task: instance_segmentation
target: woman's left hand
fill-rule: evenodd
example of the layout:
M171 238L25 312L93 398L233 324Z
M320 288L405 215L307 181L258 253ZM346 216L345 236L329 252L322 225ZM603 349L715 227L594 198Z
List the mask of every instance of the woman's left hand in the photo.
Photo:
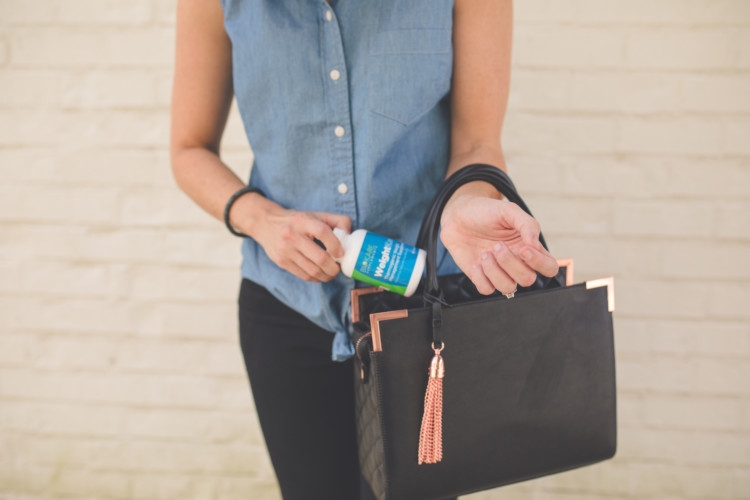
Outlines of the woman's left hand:
M513 293L518 285L529 286L535 282L537 272L552 278L558 271L557 261L539 242L540 228L538 222L514 203L480 195L456 193L445 208L441 221L441 240L460 268L473 282L481 294L488 295L497 290L506 294Z

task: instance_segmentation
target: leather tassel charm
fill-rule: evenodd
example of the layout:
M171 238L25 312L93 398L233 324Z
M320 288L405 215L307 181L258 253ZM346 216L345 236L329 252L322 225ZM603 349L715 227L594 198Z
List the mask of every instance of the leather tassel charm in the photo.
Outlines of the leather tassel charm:
M435 354L431 362L429 379L425 397L424 410L420 433L418 459L418 464L434 464L442 461L442 427L443 393L444 361L440 354L444 347L437 349L433 347Z

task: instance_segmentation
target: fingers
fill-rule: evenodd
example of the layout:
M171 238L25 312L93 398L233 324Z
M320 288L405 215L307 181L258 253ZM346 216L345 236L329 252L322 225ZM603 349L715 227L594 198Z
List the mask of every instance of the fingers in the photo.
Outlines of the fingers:
M493 254L489 253L484 253L481 257L481 266L485 276L491 283L494 289L496 289L505 294L511 293L515 291L517 286L516 282L505 270L501 268Z
M559 267L557 261L548 251L543 248L539 249L529 247L525 247L520 253L522 259L530 268L535 270L547 277L553 277L558 273Z
M551 277L557 274L558 268L557 261L547 252L529 248L525 248L521 253L524 258L519 258L507 247L501 243L497 243L491 252L482 253L480 264L474 266L469 276L481 294L488 295L497 290L504 294L514 293L518 286L527 287L533 285L537 277L536 269L545 276Z
M491 251L482 253L480 266L483 277L476 280L472 278L481 294L488 294L495 290L489 290L487 283L497 290L504 294L512 293L518 286L527 287L533 285L537 278L537 272L550 277L555 275L558 270L557 260L539 243L540 228L538 222L514 203L503 203L503 217L508 228L512 228L519 237L520 241L512 244L512 248L501 241L494 244Z
M282 243L274 260L279 266L307 281L330 281L339 273L340 269L332 256L327 251L316 244L315 238L327 246L338 247L339 253L343 256L343 250L338 240L333 234L331 227L314 214L303 212L296 212L282 228L280 236ZM340 223L345 223L345 221L336 221Z
M476 287L479 293L483 295L490 295L495 292L495 288L491 281L487 277L484 272L481 264L475 264L468 270L465 273Z
M500 268L509 279L514 283L507 291L498 287L496 288L504 293L510 293L513 289L516 283L525 287L531 286L536 280L537 276L535 270L515 254L505 245L501 242L494 244L493 250L491 254L494 267Z
M504 294L514 293L518 285L529 286L536 280L536 272L531 269L504 245L500 243L495 245L491 252L485 252L481 254L479 263L471 267L466 273L482 295L490 295L497 290Z
M518 253L521 261L533 271L537 271L543 275L549 277L556 276L559 267L556 260L541 244L539 240L541 232L539 224L535 219L514 203L508 203L505 207L505 216L507 221L519 234L524 245ZM523 286L530 286L534 280L526 273L521 273L517 282ZM518 268L508 261L497 260L503 268L507 264L518 271ZM522 280L524 275L527 281Z
M313 229L315 233L311 235L320 241L325 247L328 252L335 258L342 258L344 254L344 249L337 237L333 233L332 228L339 228L349 233L351 229L351 219L347 216L333 214L321 212L317 212L312 214L325 224L318 224Z

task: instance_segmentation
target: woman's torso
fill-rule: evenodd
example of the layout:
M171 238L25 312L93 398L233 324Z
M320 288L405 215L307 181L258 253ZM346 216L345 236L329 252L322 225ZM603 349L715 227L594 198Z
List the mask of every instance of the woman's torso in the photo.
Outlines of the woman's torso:
M323 0L222 0L226 28L232 42L234 86L237 102L254 156L250 184L262 189L268 197L286 208L342 214L352 217L353 229L362 228L413 244L425 209L444 177L449 157L450 127L449 96L452 67L452 0L338 0L329 5ZM307 283L274 265L253 239L244 240L242 275L266 287L273 295L324 328L336 332L332 357L343 360L353 353L348 340L348 296L354 282L342 275L328 283ZM455 272L455 264L447 257L441 265L441 272Z

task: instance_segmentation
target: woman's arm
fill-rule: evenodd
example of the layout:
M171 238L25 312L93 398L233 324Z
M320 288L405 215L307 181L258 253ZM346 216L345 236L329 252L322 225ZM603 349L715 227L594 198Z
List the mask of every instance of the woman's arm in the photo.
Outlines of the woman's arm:
M171 137L170 144L173 175L180 188L202 208L217 219L222 219L224 203L234 192L243 187L243 182L219 159L219 146L227 118L233 94L232 86L231 45L224 29L221 7L219 1L180 1L177 7L176 52L171 112Z
M505 171L506 167L501 144L501 134L509 95L513 19L512 0L455 0L453 40L454 46L454 70L452 86L452 110L451 155L447 176L469 164L480 163L493 165ZM475 182L462 187L454 194L444 210L441 239L461 269L470 277L481 293L489 294L497 289L504 293L513 291L517 283L528 287L536 278L536 271L551 277L557 272L557 262L539 243L539 224L516 205L502 200L500 195L490 184Z
M171 158L173 175L180 188L209 214L222 221L226 201L245 184L219 158L219 149L233 94L231 44L223 25L223 14L219 0L179 0L177 8L177 32L175 70L171 114ZM308 281L328 281L338 274L339 268L329 253L321 249L313 240L318 239L336 256L343 255L343 249L330 228L339 227L348 230L351 223L348 217L325 213L299 212L286 209L256 193L250 193L240 197L231 208L230 221L233 226L256 240L277 265Z
M505 171L506 167L501 145L501 134L506 111L510 84L512 34L513 21L512 0L455 0L453 40L454 48L454 69L452 85L452 109L451 158L448 170L448 176L467 164L480 163L494 165Z

